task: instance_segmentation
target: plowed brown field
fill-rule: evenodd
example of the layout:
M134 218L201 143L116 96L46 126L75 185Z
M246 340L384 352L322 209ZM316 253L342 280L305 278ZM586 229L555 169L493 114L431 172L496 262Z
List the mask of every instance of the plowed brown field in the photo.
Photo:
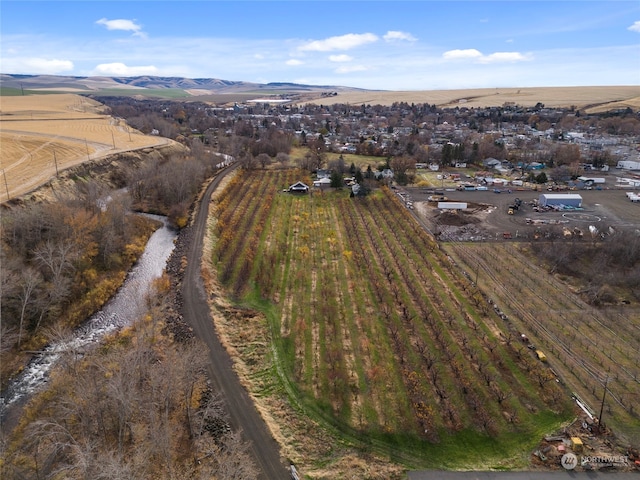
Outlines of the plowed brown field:
M8 97L0 97L0 198L0 202L22 195L47 182L56 172L89 160L93 160L113 153L166 144L168 140L160 137L144 135L128 126L124 122L102 113L102 104L78 95L61 94Z
M320 98L306 103L327 104L346 103L353 105L371 104L390 105L396 102L435 104L440 107L456 107L479 108L512 104L524 106L534 106L539 102L548 107L569 107L574 106L585 109L589 113L629 107L635 110L640 109L640 86L595 86L591 87L550 87L528 88L493 88L454 90L394 91L360 91L338 92L336 96Z

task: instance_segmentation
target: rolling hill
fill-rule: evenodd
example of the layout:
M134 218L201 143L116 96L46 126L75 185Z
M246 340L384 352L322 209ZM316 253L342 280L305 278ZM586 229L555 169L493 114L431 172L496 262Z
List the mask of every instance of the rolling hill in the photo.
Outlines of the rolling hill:
M39 75L18 75L0 74L3 95L21 95L24 90L31 93L60 92L86 94L196 99L216 103L238 102L247 101L253 94L265 99L274 96L296 103L319 103L323 104L348 103L352 105L371 104L389 105L395 102L434 104L441 107L460 107L475 108L510 105L532 106L541 103L549 107L575 107L591 112L630 108L636 111L640 110L640 85L618 86L499 88L444 90L399 91L369 90L343 86L309 85L284 82L276 82L264 84L208 78L193 79L180 77L139 76L135 77L86 77Z

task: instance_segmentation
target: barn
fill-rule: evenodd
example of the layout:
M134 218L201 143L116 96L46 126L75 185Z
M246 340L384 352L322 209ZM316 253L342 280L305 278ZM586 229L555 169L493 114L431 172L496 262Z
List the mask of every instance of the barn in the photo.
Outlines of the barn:
M541 194L539 197L538 202L540 206L556 206L565 205L563 206L578 208L582 206L582 199L581 195L577 194Z

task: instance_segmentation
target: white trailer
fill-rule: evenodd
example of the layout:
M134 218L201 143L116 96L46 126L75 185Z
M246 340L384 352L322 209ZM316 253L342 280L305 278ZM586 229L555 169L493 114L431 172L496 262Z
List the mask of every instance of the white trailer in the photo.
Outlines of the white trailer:
M633 161L625 160L623 161L618 161L616 168L627 170L640 170L640 161Z
M586 184L605 184L606 180L605 178L601 177L592 177L580 176L582 177L578 177L578 180Z
M627 196L631 202L640 202L640 195L633 192L627 192Z
M468 204L465 202L446 202L440 201L442 202L438 202L438 209L445 210L462 210L467 209Z
M617 181L617 187L628 188L635 188L640 187L640 179L626 178L618 178Z

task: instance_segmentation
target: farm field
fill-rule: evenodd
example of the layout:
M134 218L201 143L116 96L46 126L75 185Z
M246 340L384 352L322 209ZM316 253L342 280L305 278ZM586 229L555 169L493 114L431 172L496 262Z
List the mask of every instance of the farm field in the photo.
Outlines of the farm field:
M570 292L565 285L534 264L521 250L525 244L507 242L471 243L452 242L443 244L444 249L484 291L498 309L508 317L503 327L509 338L516 339L524 332L531 342L546 354L550 366L589 407L594 415L598 416L606 382L607 391L603 422L635 445L640 444L640 410L637 403L640 398L640 313L637 308L617 308L595 309ZM521 344L518 348L524 354L534 355Z
M3 177L0 181L0 202L25 194L44 183L59 171L86 161L119 152L166 144L169 140L159 137L144 135L130 128L123 122L101 113L101 104L77 95L67 94L0 97L0 141L2 145L2 154L0 168Z
M397 102L434 104L440 107L457 107L478 108L511 104L523 106L534 106L539 102L549 107L572 107L585 108L587 112L594 113L613 109L630 107L635 110L640 109L640 86L589 86L587 87L548 87L526 88L495 88L456 90L392 91L361 91L337 92L337 95L304 102L324 105L340 103L355 105L370 104L390 105Z
M348 439L413 468L526 467L530 450L542 437L573 417L574 409L568 394L555 380L549 369L508 337L508 332L470 280L464 277L389 190L384 189L364 198L349 198L348 191L296 196L282 191L298 180L309 182L308 174L295 170L245 171L229 183L214 209L217 222L213 259L223 283L239 302L262 308L269 320L284 391L305 414Z

